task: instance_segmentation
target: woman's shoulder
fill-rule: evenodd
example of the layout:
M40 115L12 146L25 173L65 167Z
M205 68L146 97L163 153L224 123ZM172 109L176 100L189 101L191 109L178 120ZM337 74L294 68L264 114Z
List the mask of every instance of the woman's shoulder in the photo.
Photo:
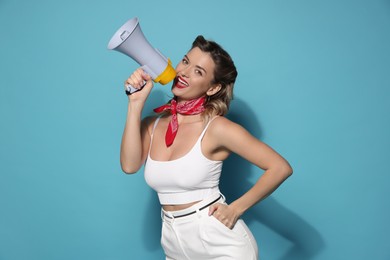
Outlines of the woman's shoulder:
M219 116L212 121L210 125L210 129L208 131L208 140L213 143L215 147L221 147L225 148L230 151L237 151L238 147L242 146L243 142L251 142L254 140L252 135L243 127L239 124L225 117Z
M225 116L216 116L211 119L213 124L216 126L223 127L227 127L231 126L238 125L237 123L231 120Z
M235 129L240 128L242 127L224 116L217 116L213 118L211 123L210 124L209 131L214 135L222 135L228 132L235 131Z
M213 151L217 146L217 149L223 148L231 151L235 147L239 146L242 138L245 134L246 130L238 124L223 116L218 116L213 119L209 126L209 128L206 133L206 139Z

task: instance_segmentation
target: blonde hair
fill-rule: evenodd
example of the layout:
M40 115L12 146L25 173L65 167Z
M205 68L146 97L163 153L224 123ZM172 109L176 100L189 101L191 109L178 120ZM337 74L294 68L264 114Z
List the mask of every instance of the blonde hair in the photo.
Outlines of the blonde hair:
M238 74L237 70L231 57L220 45L213 41L206 40L203 36L199 35L194 41L191 49L198 47L204 52L208 53L211 57L215 64L214 74L214 78L210 84L220 84L221 88L218 92L212 95L207 97L205 104L206 111L202 113L208 118L212 116L219 115L226 115L229 109L230 103L233 98L233 90L235 81Z

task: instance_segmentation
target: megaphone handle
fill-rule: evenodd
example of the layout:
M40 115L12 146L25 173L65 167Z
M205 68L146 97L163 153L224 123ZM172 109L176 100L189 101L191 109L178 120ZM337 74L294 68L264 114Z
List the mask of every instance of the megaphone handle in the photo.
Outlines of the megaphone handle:
M145 81L143 81L143 83L141 87L139 89L135 88L129 84L126 85L126 94L129 95L133 94L135 92L139 91L145 86L147 82ZM154 79L158 76L146 65L141 66L141 67L146 73L152 77L152 79Z
M126 86L126 94L129 95L130 95L138 91L143 90L141 89L146 85L146 81L144 81L144 82L141 87L142 88L137 88L139 89L133 87L132 85L128 84Z

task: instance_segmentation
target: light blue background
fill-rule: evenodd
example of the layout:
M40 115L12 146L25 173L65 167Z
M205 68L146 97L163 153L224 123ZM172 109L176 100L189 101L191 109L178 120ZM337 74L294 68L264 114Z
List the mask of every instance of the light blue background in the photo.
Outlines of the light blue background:
M270 1L116 1L0 0L0 260L61 260L78 259L111 260L134 259L163 259L163 253L159 246L160 226L159 208L156 196L145 184L142 171L132 177L121 173L119 162L119 146L125 119L127 100L123 92L123 82L138 65L124 55L106 49L109 39L124 22L135 16L139 17L143 32L154 47L158 48L176 64L186 52L196 35L201 34L222 44L234 58L239 71L230 117L240 123L287 158L295 170L295 174L270 197L247 212L245 219L258 241L261 257L266 260L331 259L390 259L389 241L390 225L389 187L390 123L390 2L386 0ZM255 182L262 172L233 156L225 165L222 187L230 202ZM170 87L156 85L147 107L147 111L167 100Z

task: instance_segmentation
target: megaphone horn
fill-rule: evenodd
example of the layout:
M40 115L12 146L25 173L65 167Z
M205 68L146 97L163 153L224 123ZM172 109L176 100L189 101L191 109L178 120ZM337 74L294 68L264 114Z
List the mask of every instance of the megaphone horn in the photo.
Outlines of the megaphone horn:
M152 47L150 43L146 39L140 27L138 19L136 17L129 20L117 30L115 34L112 37L108 44L108 49L115 50L127 55L138 63L147 74L149 74L154 81L164 85L174 79L177 74L171 64L171 61L156 49ZM135 88L128 84L126 94L131 94L140 90Z

